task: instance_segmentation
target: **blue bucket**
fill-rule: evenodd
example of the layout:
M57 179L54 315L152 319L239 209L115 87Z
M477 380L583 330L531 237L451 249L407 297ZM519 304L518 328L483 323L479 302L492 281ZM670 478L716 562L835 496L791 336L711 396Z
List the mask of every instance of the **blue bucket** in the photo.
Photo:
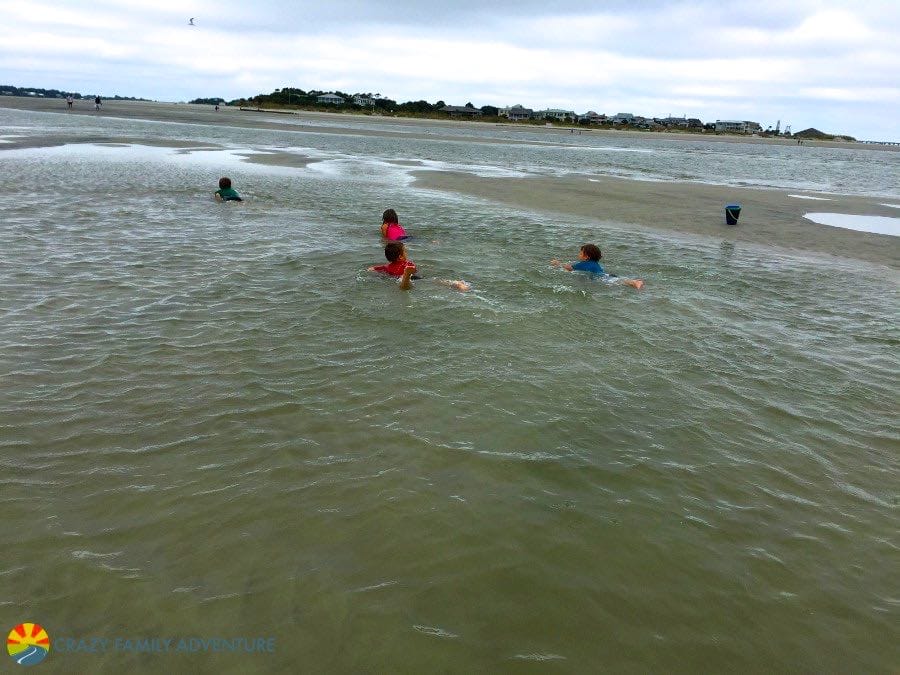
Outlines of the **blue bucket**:
M732 204L725 207L725 217L727 225L736 225L741 211L741 205L737 204Z

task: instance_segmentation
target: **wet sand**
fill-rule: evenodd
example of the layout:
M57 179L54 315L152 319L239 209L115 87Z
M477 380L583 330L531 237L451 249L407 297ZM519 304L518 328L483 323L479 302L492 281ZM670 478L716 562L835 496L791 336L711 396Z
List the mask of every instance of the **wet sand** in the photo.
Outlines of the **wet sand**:
M624 225L702 235L722 240L738 241L860 260L900 268L900 241L895 237L819 225L802 217L807 212L821 212L898 217L897 209L882 205L896 200L765 189L742 188L691 183L651 182L574 175L565 177L487 178L458 173L425 171L415 173L421 187L451 191L554 214L588 217ZM0 96L0 107L65 114L104 116L174 122L329 133L467 140L459 129L484 129L483 123L303 112L290 116L222 107L217 113L212 106L128 101L107 101L98 114L90 101L76 101L73 111L67 112L64 100ZM127 143L130 139L102 137L86 139L61 135L52 137L9 139L0 149L59 145L71 142ZM272 165L302 167L313 161L296 154L270 151L244 154L248 161ZM653 134L652 138L682 138L738 142L791 143L772 139L670 134ZM186 139L140 139L140 143L188 149L211 147ZM566 129L505 125L511 131L546 132L547 142L553 144L556 136L570 134ZM742 212L737 227L724 224L724 204L742 203ZM826 145L895 151L895 147L839 143ZM346 128L361 121L371 125L391 125L383 130ZM637 132L610 132L583 130L587 133L646 136ZM455 134L444 137L433 132L435 127L453 129ZM789 194L825 197L828 201L797 199ZM498 144L519 142L513 139L497 139ZM472 139L484 143L483 136Z
M542 210L560 217L571 215L631 226L703 235L721 240L750 243L833 256L843 259L852 258L900 268L900 238L819 225L803 217L806 212L827 212L898 217L897 209L882 205L899 200L833 195L817 195L807 192L743 188L687 183L637 181L607 177L570 176L563 178L532 177L526 178L487 178L459 173L416 172L419 186L431 189L448 190L508 204L515 207ZM736 226L725 225L724 205L738 202L743 208ZM814 201L788 196L792 194L817 196L830 201Z

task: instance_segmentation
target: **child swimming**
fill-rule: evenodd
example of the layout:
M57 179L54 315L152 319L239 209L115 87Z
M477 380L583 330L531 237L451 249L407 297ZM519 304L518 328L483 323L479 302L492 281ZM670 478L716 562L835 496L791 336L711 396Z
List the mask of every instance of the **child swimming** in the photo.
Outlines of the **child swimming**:
M219 189L214 194L216 201L243 201L239 195L232 187L232 182L230 178L226 177L219 178Z
M407 253L404 243L393 241L386 244L384 251L388 264L367 267L368 271L374 271L400 278L400 289L407 290L412 288L411 280L422 278L414 275L417 270L416 264L407 259ZM449 286L462 292L469 291L470 285L462 280L455 280L433 279L438 283Z
M399 224L397 214L395 210L389 208L383 212L381 229L381 233L384 238L390 241L400 241L408 238L408 236L403 228Z
M384 252L389 264L370 266L368 270L382 273L401 278L400 284L400 288L404 290L411 288L411 280L412 276L416 270L416 265L411 261L407 260L407 255L405 247L402 243L396 242L390 242L385 247Z
M586 244L581 247L578 255L579 261L573 264L565 263L555 259L550 261L550 264L555 267L561 267L568 271L579 271L586 272L593 275L604 275L611 281L620 282L640 290L644 285L644 280L619 278L614 275L607 275L599 262L602 256L600 248L594 244Z

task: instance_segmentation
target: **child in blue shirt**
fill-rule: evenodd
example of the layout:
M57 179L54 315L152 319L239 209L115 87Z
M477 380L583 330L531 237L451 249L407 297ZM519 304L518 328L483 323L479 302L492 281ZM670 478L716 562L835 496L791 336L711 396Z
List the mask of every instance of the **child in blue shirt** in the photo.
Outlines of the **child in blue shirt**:
M586 272L593 275L602 275L607 276L603 268L599 262L602 256L601 250L595 244L586 244L581 247L578 255L579 261L573 264L564 263L555 259L550 261L550 264L555 267L561 267L568 271L579 271ZM617 277L613 275L607 275L610 280L620 282L640 290L644 285L643 280L637 279L626 279Z

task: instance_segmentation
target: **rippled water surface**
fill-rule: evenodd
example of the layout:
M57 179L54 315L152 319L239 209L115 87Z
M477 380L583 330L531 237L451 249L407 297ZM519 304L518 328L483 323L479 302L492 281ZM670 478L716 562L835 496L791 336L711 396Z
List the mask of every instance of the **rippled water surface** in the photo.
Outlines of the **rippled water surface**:
M807 258L700 238L627 231L597 220L548 224L540 214L416 188L399 158L462 164L477 155L478 171L507 173L542 161L519 146L424 141L247 130L111 121L103 133L220 142L235 152L82 145L0 152L0 505L3 509L0 612L8 625L38 620L54 637L276 637L274 655L51 654L47 663L76 672L205 668L216 672L427 672L722 672L730 671L896 672L900 658L897 274L881 266ZM382 258L377 238L380 212L393 205L414 235L410 254L427 277L467 278L474 290L463 295L424 278L409 294L364 270ZM642 293L547 267L550 257L573 258L581 241L600 242L609 271L647 280ZM2 112L12 133L97 134L102 121ZM328 159L298 169L248 164L235 151L251 147L299 147ZM218 205L208 197L224 172L249 201Z

